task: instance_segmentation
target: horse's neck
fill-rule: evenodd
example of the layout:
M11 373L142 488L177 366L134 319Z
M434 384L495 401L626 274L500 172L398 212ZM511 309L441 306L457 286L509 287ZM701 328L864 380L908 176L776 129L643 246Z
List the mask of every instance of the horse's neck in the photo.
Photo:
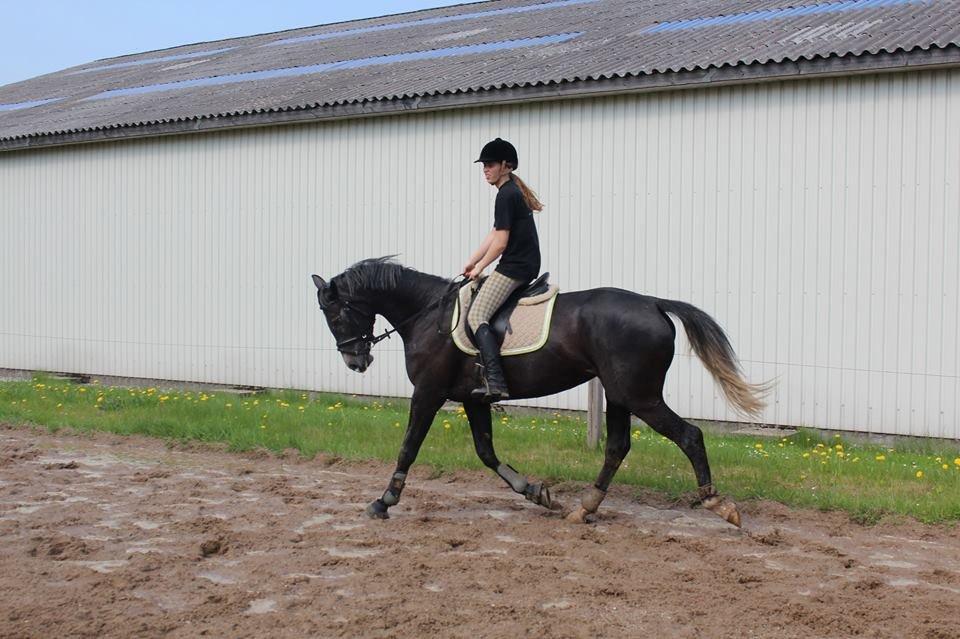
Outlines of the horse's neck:
M390 324L396 327L412 317L426 307L440 299L446 288L444 280L424 274L412 272L405 272L401 278L400 284L394 289L387 291L380 291L374 294L373 305L375 312L385 317ZM404 325L399 332L403 338L413 327L409 325Z

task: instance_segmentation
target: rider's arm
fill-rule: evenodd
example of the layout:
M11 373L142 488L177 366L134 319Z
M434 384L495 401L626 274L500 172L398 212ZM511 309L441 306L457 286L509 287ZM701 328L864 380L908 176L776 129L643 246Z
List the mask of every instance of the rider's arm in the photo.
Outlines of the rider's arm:
M509 229L495 229L488 235L489 241L486 252L477 264L477 267L482 271L500 256L504 251L508 243L510 233Z
M486 254L494 237L495 230L491 230L481 243L479 247L469 258L467 265L471 267L476 265Z

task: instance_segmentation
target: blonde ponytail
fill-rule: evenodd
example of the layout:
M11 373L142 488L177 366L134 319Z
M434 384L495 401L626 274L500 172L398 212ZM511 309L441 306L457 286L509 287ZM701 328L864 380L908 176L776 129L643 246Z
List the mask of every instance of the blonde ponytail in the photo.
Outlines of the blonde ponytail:
M544 206L539 200L536 193L515 173L511 173L511 177L520 189L526 204L532 211L539 212L543 210Z

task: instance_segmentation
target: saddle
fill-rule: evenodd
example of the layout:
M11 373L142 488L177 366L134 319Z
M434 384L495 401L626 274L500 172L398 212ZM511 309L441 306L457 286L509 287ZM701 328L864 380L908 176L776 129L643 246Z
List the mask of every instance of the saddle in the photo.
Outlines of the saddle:
M513 292L490 320L489 325L501 348L501 355L513 355L531 352L543 346L549 334L549 327L554 303L559 290L556 286L549 284L549 273L544 273L530 284ZM452 324L454 343L465 353L476 355L477 351L473 333L466 320L473 302L484 280L463 287L453 313Z

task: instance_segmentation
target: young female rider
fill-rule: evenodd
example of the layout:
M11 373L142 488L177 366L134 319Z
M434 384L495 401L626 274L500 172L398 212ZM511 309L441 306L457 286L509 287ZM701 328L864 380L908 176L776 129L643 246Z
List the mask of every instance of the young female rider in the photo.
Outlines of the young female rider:
M543 206L532 191L512 172L518 167L518 156L515 147L507 141L497 138L484 146L477 162L482 163L485 180L498 189L495 205L493 228L464 266L463 273L471 279L477 279L490 264L499 257L499 262L494 272L485 280L471 308L467 320L475 336L484 372L484 385L471 392L475 397L491 402L510 398L500 363L499 346L488 325L489 320L514 290L529 283L539 272L541 262L538 236L532 212L542 210Z

